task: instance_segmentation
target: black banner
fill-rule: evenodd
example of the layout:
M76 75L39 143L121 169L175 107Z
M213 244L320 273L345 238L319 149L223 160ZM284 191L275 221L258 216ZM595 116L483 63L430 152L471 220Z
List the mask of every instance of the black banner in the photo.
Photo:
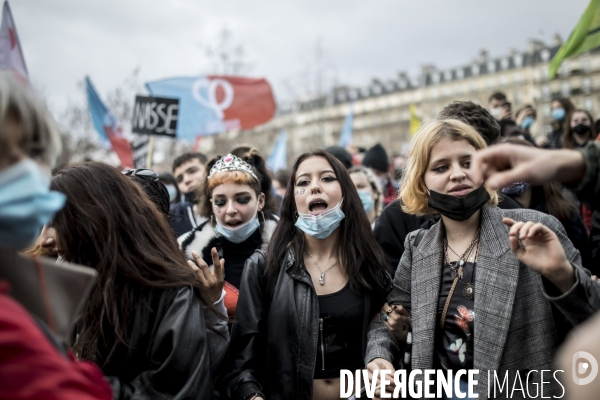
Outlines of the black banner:
M179 99L140 96L136 96L133 114L132 132L140 134L148 134L175 137L177 128L179 105Z

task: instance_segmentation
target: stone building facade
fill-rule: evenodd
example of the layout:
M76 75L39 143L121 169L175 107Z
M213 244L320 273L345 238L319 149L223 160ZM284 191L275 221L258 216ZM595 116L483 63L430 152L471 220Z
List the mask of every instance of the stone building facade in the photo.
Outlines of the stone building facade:
M409 76L403 72L388 80L374 79L369 85L361 88L338 87L327 95L296 103L289 109L281 110L269 123L248 131L232 131L217 135L208 140L204 139L203 152L223 154L239 144L252 144L266 156L270 153L282 129L287 130L287 148L289 165L300 154L308 150L337 144L343 124L352 102L354 111L353 134L353 144L367 148L379 142L388 150L388 154L406 151L409 138L410 105L415 105L419 118L424 122L431 121L444 106L455 100L469 100L487 107L489 95L497 91L504 91L515 110L525 104L531 104L537 109L538 117L532 129L534 136L543 134L551 128L550 101L557 97L570 97L576 106L591 111L594 117L598 117L600 110L600 49L564 61L556 78L548 79L548 64L560 46L560 39L556 38L552 46L539 41L530 41L527 51L514 51L504 57L492 58L484 50L471 63L453 68L441 70L432 65L423 66L420 76Z

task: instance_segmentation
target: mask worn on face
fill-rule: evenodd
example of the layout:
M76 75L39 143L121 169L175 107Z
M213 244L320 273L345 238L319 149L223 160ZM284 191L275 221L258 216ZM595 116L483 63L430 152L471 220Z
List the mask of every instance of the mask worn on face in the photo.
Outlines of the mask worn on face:
M501 190L502 193L508 196L517 196L517 197L522 195L531 187L529 183L521 181L517 182L515 182Z
M21 250L35 242L41 232L44 225L51 221L55 214L65 205L66 197L61 193L49 190L49 178L34 161L27 159L12 166L0 173L0 247L15 250Z
M295 225L297 227L307 234L318 239L324 239L331 235L331 234L340 224L345 217L345 215L341 209L342 201L331 209L326 211L322 214L316 215L298 213L298 218Z
M368 213L373 209L374 203L371 192L367 191L358 191L359 196L364 208L365 212Z
M216 225L214 230L221 235L231 242L236 243L240 243L248 239L260 226L257 213L253 218L247 222L239 226L234 229L223 226L219 222L216 218Z
M535 120L530 116L526 116L522 121L521 124L521 128L525 130L527 130L534 124Z
M497 120L500 120L500 118L504 110L504 108L502 107L495 107L490 110L490 114Z
M177 193L177 189L172 185L165 185L166 188L169 194L169 198L170 202L172 202L176 199Z
M553 109L551 114L553 119L558 122L563 121L565 117L565 112L564 108L555 108L557 109Z
M457 197L440 193L431 190L428 201L428 206L434 209L444 216L456 221L463 221L469 218L487 202L491 198L483 184L479 188L462 197Z
M586 125L580 123L571 129L576 134L580 136L584 136L586 134L590 131L590 126Z

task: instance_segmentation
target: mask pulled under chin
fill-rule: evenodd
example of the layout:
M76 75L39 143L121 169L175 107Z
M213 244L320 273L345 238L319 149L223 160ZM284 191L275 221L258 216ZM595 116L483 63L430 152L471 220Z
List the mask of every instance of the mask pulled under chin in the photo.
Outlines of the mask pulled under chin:
M444 216L456 221L463 221L468 219L491 198L484 185L481 185L478 189L474 190L465 196L463 197L457 197L440 193L431 190L428 201L428 206L434 209Z
M235 243L240 243L246 241L260 226L260 224L257 213L252 219L241 225L233 229L226 227L221 224L216 219L216 225L214 229L215 231L224 237L229 241Z
M324 239L330 236L333 231L337 228L345 217L344 213L341 209L342 201L331 209L324 212L318 215L306 214L298 213L298 218L295 224L295 226L310 236L320 239Z

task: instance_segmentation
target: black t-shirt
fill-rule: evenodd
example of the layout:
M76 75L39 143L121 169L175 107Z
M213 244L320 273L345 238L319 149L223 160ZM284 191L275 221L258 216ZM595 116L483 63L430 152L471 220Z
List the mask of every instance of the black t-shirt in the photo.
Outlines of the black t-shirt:
M446 316L444 328L440 330L440 322L445 304L454 280L452 276L451 264L443 265L442 279L440 290L440 295L438 300L437 319L436 350L442 364L450 370L467 369L473 369L473 344L475 315L474 310L474 299L465 298L464 291L465 285L475 283L475 263L467 262L464 267L463 276L457 283L450 302ZM452 265L457 264L452 261Z
M332 294L318 296L319 306L319 331L316 362L314 375L314 379L324 379L339 378L341 369L348 369L352 371L364 368L362 353L363 325L365 304L363 295L357 294L351 290L348 283L342 290Z

